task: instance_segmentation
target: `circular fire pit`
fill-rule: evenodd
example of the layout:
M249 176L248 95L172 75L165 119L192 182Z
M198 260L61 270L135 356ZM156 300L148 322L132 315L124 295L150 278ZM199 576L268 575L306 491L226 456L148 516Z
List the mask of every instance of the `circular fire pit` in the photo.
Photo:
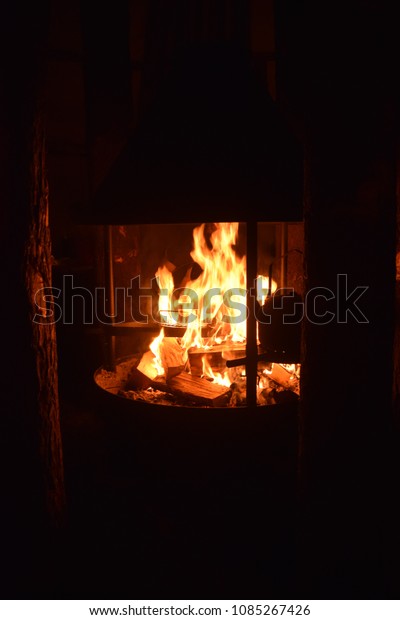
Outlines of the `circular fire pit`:
M165 485L175 483L193 488L218 488L226 485L229 481L258 476L265 477L264 483L268 484L268 470L275 470L277 461L283 478L294 466L296 456L298 399L293 392L281 388L282 400L273 406L236 406L228 403L224 406L193 403L190 397L157 390L152 387L127 390L130 375L136 367L141 355L132 355L117 359L115 372L99 367L94 374L94 380L98 393L98 410L107 429L107 433L119 459L128 462L155 484L162 480Z

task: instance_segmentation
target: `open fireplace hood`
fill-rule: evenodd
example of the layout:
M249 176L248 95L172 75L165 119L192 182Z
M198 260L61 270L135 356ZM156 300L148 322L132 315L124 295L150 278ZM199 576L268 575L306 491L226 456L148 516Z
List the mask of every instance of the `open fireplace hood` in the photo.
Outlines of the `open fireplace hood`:
M95 195L89 210L90 222L103 224L204 221L240 221L254 217L263 221L302 221L303 183L302 149L283 121L273 100L253 69L250 54L236 48L216 45L186 49L177 55L155 101L144 113L138 129L128 142Z
M173 404L186 407L189 394L191 406L254 408L261 404L277 404L275 396L271 399L272 381L294 396L290 388L297 389L300 346L287 346L286 332L278 343L269 337L263 339L256 310L277 288L296 287L296 277L300 274L301 238L296 227L303 218L302 150L279 115L278 109L252 68L251 55L228 46L201 46L177 55L152 106L148 105L136 132L128 142L95 195L92 205L92 224L104 224L104 276L108 319L104 324L104 364L94 379L103 391L154 405L153 396L166 407L164 390L173 393ZM116 303L116 291L130 291L120 305ZM242 312L237 315L238 295ZM272 375L278 369L285 377ZM188 319L188 303L192 311Z

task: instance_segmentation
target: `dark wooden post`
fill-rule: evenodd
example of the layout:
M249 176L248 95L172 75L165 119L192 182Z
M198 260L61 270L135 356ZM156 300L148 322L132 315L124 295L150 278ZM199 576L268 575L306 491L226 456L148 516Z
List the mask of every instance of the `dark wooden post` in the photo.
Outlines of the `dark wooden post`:
M397 214L396 249L396 306L395 333L393 353L394 364L393 387L393 410L395 426L400 432L400 144L398 137L397 150Z
M2 361L0 386L1 432L1 469L4 479L2 487L3 547L3 571L2 583L8 596L39 596L50 597L57 579L58 534L64 521L65 503L57 378L57 356L55 326L46 319L46 302L39 290L51 286L51 251L48 218L48 189L46 176L44 131L41 110L45 69L43 51L45 46L47 17L46 2L32 7L7 7L7 19L2 20L1 40L5 47L2 51L3 68L1 98L0 186L2 195L2 218L0 252L2 301L0 308L2 339Z
M303 595L326 598L372 598L384 594L389 584L385 552L391 545L391 519L394 503L390 479L391 390L395 276L395 172L393 91L396 75L392 68L394 38L387 4L354 1L341 4L308 3L305 23L310 24L304 39L308 42L306 65L306 157L305 262L307 292L323 286L334 292L334 299L316 305L318 314L329 311L324 324L320 317L312 316L312 303L304 327L304 363L302 369L302 406L300 424L300 473L304 513L301 528L302 549L298 563ZM346 302L356 287L366 287L357 304L366 320Z
M258 230L256 221L247 221L246 228L247 282L247 288L246 301L248 314L246 323L247 329L246 354L247 359L246 364L246 403L249 408L255 408L257 404L257 368L258 364L257 357L258 353L257 346L257 325L255 313L255 309L257 301L255 292L256 286L257 270Z

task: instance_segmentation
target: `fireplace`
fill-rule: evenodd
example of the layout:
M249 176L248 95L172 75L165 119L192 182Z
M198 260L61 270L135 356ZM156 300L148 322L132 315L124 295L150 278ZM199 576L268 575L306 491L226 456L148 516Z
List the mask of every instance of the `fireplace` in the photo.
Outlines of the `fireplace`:
M302 292L303 226L301 222L211 222L192 224L108 225L104 227L104 245L105 267L103 272L106 306L102 322L104 331L104 360L94 377L97 386L110 394L130 400L131 404L190 407L225 407L268 406L284 403L297 403L300 391L300 316L296 316L296 301L301 302Z
M92 223L104 225L104 249L105 267L98 284L106 290L107 308L104 323L104 358L95 376L96 384L109 393L129 399L131 403L210 407L255 407L299 398L300 320L294 316L302 295L302 205L302 150L256 73L249 53L232 45L203 45L188 48L178 53L153 106L149 106L137 128L96 193L91 207Z

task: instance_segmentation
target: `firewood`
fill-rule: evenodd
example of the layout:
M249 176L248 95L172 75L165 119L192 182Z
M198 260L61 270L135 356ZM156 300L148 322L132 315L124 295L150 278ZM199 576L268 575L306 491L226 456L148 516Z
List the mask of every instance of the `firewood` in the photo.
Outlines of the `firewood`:
M152 382L145 374L138 370L138 368L133 368L129 374L126 383L124 387L125 390L137 390L146 389L151 386Z
M223 359L228 360L243 358L244 357L246 353L246 349L244 344L242 343L237 343L232 347L228 349L226 349L222 351L222 355Z
M268 377L283 387L290 390L299 395L299 381L297 377L292 373L287 370L281 365L277 363L274 363L270 374L268 374Z
M182 373L168 380L167 385L172 392L178 396L188 397L197 404L201 404L216 407L226 405L231 393L231 389L211 382L206 379L197 377L182 371Z
M127 380L126 389L146 389L151 386L154 387L154 381L159 386L159 381L156 381L158 374L157 370L154 365L154 360L155 356L151 351L147 351L142 357L137 367L132 369ZM162 365L167 379L174 377L183 371L185 367L184 357L185 353L175 338L166 337L160 342L160 356Z
M245 350L245 343L239 343L225 342L220 344L215 344L210 347L192 347L188 350L190 355L201 355L212 352L214 353L221 352L224 359L230 359L229 352L234 352L239 351L244 354Z
M270 393L270 397L273 401L273 403L280 404L289 404L298 402L298 396L292 391L287 389L285 390L272 390Z
M137 368L133 368L130 372L125 384L124 383L123 389L126 391L135 390L145 390L150 387L160 391L172 393L172 391L165 382L164 377L158 377L158 376L154 379L150 379Z
M132 368L128 376L125 389L129 390L142 389L146 389L152 385L152 381L157 377L157 371L153 364L155 356L151 351L147 351L142 357L139 363L136 367Z
M193 376L202 377L203 375L203 365L202 356L191 356L189 353L189 364L190 372Z
M203 357L206 356L207 363L212 367L213 372L224 373L227 367L226 360L237 357L243 357L245 354L245 345L241 343L222 343L208 348L192 347L188 350L191 373L194 375L199 376L203 376Z
M166 378L169 379L181 373L185 368L187 360L187 355L186 353L179 344L176 338L170 337L164 337L160 344L160 354L161 362L165 372Z
M198 376L203 376L204 368L203 359L210 366L213 372L224 373L226 369L226 363L221 351L215 351L212 349L205 351L203 349L201 354L197 353L197 349L191 349L189 352L189 358L191 374Z
M142 357L137 367L137 370L144 374L144 375L150 379L154 379L158 374L153 362L154 362L155 355L151 351L147 351Z

